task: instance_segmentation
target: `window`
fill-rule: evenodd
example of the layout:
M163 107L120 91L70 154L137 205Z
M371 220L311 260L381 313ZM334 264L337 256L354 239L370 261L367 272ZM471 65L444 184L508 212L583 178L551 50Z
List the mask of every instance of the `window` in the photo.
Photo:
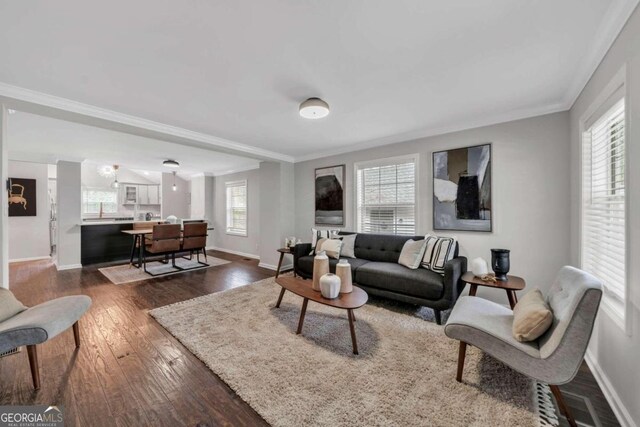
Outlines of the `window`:
M416 160L414 156L410 158L392 159L356 164L357 222L357 232L408 235L414 235L416 230L415 211L416 185L415 180Z
M236 235L247 236L247 181L234 181L232 182L226 182L226 202L227 206L226 225L226 233Z
M100 214L100 206L102 203L102 213L118 213L118 193L116 189L113 190L109 189L94 189L87 188L83 189L82 198L83 214Z
M604 284L604 306L613 311L621 320L625 320L626 302L626 262L625 163L625 104L623 99L616 102L604 114L595 114L595 120L583 134L583 166L582 189L583 193L582 216L582 255L581 260L582 268L599 278Z

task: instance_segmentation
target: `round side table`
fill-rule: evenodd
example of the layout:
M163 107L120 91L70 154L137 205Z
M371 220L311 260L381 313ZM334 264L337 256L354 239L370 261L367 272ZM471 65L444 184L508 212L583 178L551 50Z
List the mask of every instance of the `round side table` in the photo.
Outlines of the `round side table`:
M494 283L489 281L484 281L478 277L477 277L471 272L467 272L462 275L461 279L470 285L469 294L471 297L476 295L478 286L483 286L491 288L502 289L506 291L511 309L515 307L517 301L516 291L522 290L525 288L526 284L524 279L518 276L508 275L508 281L498 281Z

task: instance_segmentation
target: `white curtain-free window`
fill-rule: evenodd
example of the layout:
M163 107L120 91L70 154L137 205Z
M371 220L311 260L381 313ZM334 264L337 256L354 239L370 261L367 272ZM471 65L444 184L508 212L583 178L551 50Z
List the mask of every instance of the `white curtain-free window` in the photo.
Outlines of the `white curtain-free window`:
M118 209L118 193L117 189L96 189L84 188L82 194L82 200L83 214L99 214L100 210L100 204L102 204L102 213L117 213Z
M365 233L376 233L406 235L414 235L416 230L416 159L412 158L392 159L356 164L357 231Z
M626 290L627 283L626 276L626 182L625 103L623 98L618 100L603 113L599 111L583 135L582 149L583 153L582 166L582 202L581 258L582 268L599 278L604 283L605 301L621 319L625 318Z
M247 180L241 181L226 182L226 233L235 235L247 236Z

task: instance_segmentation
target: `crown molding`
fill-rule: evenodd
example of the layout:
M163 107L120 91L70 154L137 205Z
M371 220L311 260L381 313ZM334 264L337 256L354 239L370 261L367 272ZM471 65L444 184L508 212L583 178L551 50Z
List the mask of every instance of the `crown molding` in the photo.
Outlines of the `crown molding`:
M564 98L564 104L570 109L584 89L622 30L627 21L637 6L640 0L614 0L609 8L595 34L593 46L583 58L580 64L576 69L577 71L571 85L568 89Z
M137 117L59 97L0 82L0 96L10 106L24 107L35 106L40 110L44 107L44 111L37 112L43 114L49 109L100 120L106 122L161 134L167 137L187 140L207 146L220 149L227 153L264 160L274 160L288 162L293 162L293 157L210 135Z
M214 172L213 175L215 177L228 175L236 173L259 169L259 164L257 165L248 165L244 167L241 167L229 170L223 170Z
M498 124L565 111L570 107L563 103L559 103L546 106L523 109L467 121L454 125L424 129L417 131L393 135L369 141L353 144L343 148L328 150L301 156L295 157L295 163L318 159L392 144L411 141L441 135Z

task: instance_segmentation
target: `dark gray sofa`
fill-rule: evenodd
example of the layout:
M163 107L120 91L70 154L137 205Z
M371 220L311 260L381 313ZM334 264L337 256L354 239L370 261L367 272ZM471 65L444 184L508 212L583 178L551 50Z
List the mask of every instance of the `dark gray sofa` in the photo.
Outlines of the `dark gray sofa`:
M467 268L467 259L458 255L458 248L456 247L454 258L446 264L444 276L422 267L412 270L397 263L404 243L409 239L420 240L425 236L404 236L358 233L355 240L355 258L346 258L351 265L353 282L371 294L417 305L433 308L437 324L441 324L441 311L452 308L465 284L460 278ZM311 250L311 243L295 245L294 254L294 267L296 274L308 279L312 277L314 256L309 254ZM330 271L335 273L336 259L329 259ZM342 235L354 233L341 232Z

